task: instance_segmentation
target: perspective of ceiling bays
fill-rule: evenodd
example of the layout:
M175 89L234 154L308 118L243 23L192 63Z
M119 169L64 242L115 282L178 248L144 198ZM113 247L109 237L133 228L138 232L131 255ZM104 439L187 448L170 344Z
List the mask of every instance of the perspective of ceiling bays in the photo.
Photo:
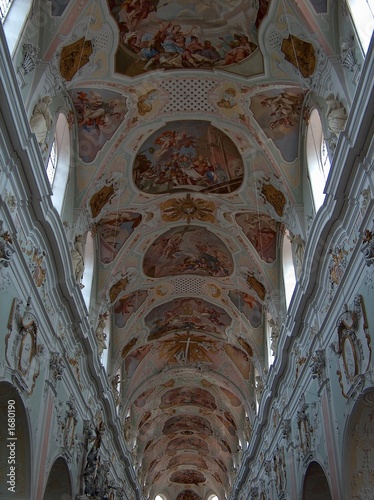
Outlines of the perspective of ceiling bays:
M111 375L119 374L122 381L119 414L144 494L151 498L164 491L178 500L199 500L211 493L223 499L230 492L243 451L251 437L251 425L256 409L256 383L264 380L264 361L267 356L267 312L276 319L279 313L280 262L279 249L290 207L302 202L299 156L299 131L305 95L299 77L310 78L318 64L313 45L296 28L292 36L284 26L284 2L230 0L213 2L202 0L148 1L140 2L108 0L107 5L97 2L82 15L93 34L93 41L79 39L79 28L61 50L60 72L70 84L69 91L77 129L79 163L76 170L76 204L96 238L98 271L96 280L103 313L111 312ZM265 65L262 50L265 27L277 63ZM115 33L113 47L102 46L110 29ZM78 46L84 51L85 60L75 61L73 53ZM294 48L303 53L302 63L295 61Z

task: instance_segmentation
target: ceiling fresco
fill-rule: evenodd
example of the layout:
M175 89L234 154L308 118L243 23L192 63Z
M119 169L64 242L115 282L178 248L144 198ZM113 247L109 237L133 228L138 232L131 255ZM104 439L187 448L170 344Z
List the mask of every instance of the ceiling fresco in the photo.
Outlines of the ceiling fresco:
M267 12L270 0L250 1L236 0L212 2L208 0L196 1L179 0L172 2L163 2L159 0L128 1L108 0L109 9L118 27L119 37L116 59L116 71L128 76L134 76L155 69L180 69L187 68L200 69L223 68L234 72L238 71L237 66L244 65L246 75L254 75L263 71L262 57L258 45L258 29Z
M77 140L76 167L70 181L74 183L74 235L94 235L96 312L108 318L108 377L122 381L115 388L118 414L143 496L152 500L161 493L169 500L205 500L214 494L221 500L229 497L240 463L251 437L251 425L256 414L259 381L266 384L270 318L276 325L286 308L279 288L282 281L281 247L286 229L297 235L302 233L297 213L303 201L301 136L308 118L307 93L322 61L314 29L304 29L305 18L293 1L247 0L109 0L105 2L86 1L65 3L55 20L59 28L49 42L49 53L56 52L55 66L66 84L70 108L69 125ZM293 22L290 34L285 15Z
M106 142L110 140L114 133L122 122L127 110L125 98L117 93L108 90L100 89L75 89L71 93L72 100L75 108L76 117L78 128L78 136L79 154L81 158L85 163L89 163L93 161Z
M207 276L223 277L228 276L233 273L233 261L229 250L222 240L215 234L203 227L188 225L174 228L158 238L155 241L146 253L144 257L143 266L145 274L150 277L160 278L166 276L172 276L180 274L189 274Z
M137 187L146 193L159 194L175 191L186 190L205 192L228 193L240 186L243 176L243 162L240 154L234 143L227 135L207 121L185 121L171 122L151 136L141 145L141 151L137 154L134 165L134 180Z

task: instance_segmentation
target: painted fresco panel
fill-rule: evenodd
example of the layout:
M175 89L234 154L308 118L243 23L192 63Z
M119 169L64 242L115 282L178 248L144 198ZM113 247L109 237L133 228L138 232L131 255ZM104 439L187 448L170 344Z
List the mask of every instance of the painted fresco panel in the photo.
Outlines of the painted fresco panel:
M221 239L213 233L202 227L188 225L174 228L168 231L156 239L146 252L143 263L143 268L146 275L153 278L158 278L166 276L173 276L181 274L189 274L205 276L225 277L231 275L234 269L232 257L228 249Z
M275 90L252 97L250 107L257 121L267 135L274 143L279 150L283 157L288 162L293 162L298 156L298 138L300 115L304 98L304 93L291 89L293 90L279 92Z
M100 259L102 263L106 264L113 261L121 249L136 227L138 227L143 217L139 213L125 212L121 212L121 214L115 214L113 213L100 220L98 224L98 228L100 247Z
M192 191L222 193L229 193L238 188L242 183L244 167L241 156L234 142L223 132L207 121L177 121L169 123L151 135L143 144L135 159L133 175L136 186L141 190L147 193L156 194L170 193L176 191Z
M69 91L76 111L78 130L78 137L79 157L86 163L91 163L104 146L111 138L123 121L127 111L126 98L115 92L104 89L90 89L82 88Z
M277 239L278 223L266 214L259 215L251 212L241 213L236 215L236 220L251 243L254 247L261 258L263 260L268 263L271 263L275 261L277 256Z
M135 313L144 302L148 295L148 291L144 290L137 290L137 291L123 296L116 302L114 306L115 320L115 326L118 328L122 328L126 325L127 321L132 314Z
M258 328L262 323L263 309L261 303L252 295L236 290L232 290L228 293L231 300L235 305L239 311L243 313L249 321L253 328Z
M180 415L169 418L164 425L163 432L166 436L175 433L179 433L188 435L195 432L204 435L213 435L213 430L211 424L206 418L194 415Z
M226 337L225 332L226 328L231 324L231 318L226 311L219 307L204 300L196 298L179 298L155 308L146 316L145 321L146 326L150 329L149 340L155 340L169 333L177 331L187 331L194 330L203 331L217 335Z
M131 76L135 76L151 70L189 68L200 69L221 68L248 76L263 72L262 55L259 61L255 56L260 53L258 46L258 29L268 10L270 0L251 1L237 0L218 1L205 0L188 2L182 0L163 2L156 0L108 0L109 9L119 28L119 40L116 58L116 72Z
M211 410L215 410L217 408L216 404L215 399L212 394L205 390L197 387L193 388L183 387L178 388L167 391L161 398L160 408L170 408L175 406L186 405L190 405L197 406Z

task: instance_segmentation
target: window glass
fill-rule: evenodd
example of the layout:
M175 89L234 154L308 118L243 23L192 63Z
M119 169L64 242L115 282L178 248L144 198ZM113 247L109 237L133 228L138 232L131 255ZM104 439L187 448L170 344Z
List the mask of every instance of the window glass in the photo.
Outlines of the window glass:
M94 239L90 230L87 234L87 237L84 252L84 271L82 281L83 288L82 289L82 294L88 310L90 306L92 285L93 281L94 265Z
M349 0L348 3L359 40L360 40L363 52L366 54L368 50L374 27L374 0Z
M52 145L51 152L47 166L47 174L53 191L52 200L53 204L57 211L61 214L69 175L71 150L70 145L70 132L66 117L64 113L60 113L57 120L54 141Z
M283 272L285 295L287 308L289 307L293 293L296 283L296 277L292 254L292 245L290 240L290 236L288 230L286 230L283 240L282 256Z
M307 129L306 149L307 163L310 183L312 191L315 209L316 213L322 205L325 197L324 189L330 168L330 162L325 140L323 136L322 125L319 113L317 109L313 109L311 113Z
M1 16L1 21L3 25L5 37L7 42L9 51L12 56L14 53L18 42L21 37L26 21L32 5L32 0L0 0Z
M57 163L57 154L56 141L54 140L52 144L47 164L46 170L48 179L51 186L52 188L54 180L56 171Z

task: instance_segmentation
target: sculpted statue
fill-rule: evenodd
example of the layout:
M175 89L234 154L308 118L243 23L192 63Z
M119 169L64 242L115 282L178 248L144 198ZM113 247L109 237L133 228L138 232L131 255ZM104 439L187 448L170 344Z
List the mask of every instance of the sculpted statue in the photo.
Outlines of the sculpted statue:
M107 314L100 314L99 317L99 321L95 333L97 341L99 358L100 357L101 357L103 353L104 350L108 348L106 342L107 336L104 332L104 331L106 324Z
M297 278L299 278L302 270L302 265L304 257L305 247L305 242L301 237L299 234L293 234L290 230L290 240L294 248L294 257L295 269Z
M328 122L328 126L330 131L337 135L343 130L344 130L347 119L347 114L345 109L343 105L335 98L333 94L327 95L326 102L328 106L326 115Z
M75 240L74 247L71 251L72 260L74 272L74 276L77 283L80 283L83 276L84 268L84 258L83 239L83 235L77 235Z
M270 349L272 350L274 356L276 355L278 343L280 332L278 323L272 318L270 318L268 322L269 325L271 329L271 333L270 337L271 341Z
M30 121L30 126L32 131L36 136L37 140L39 144L44 144L46 139L47 134L51 127L52 127L53 119L49 109L49 105L51 104L52 100L51 96L44 96L38 104L35 105Z

